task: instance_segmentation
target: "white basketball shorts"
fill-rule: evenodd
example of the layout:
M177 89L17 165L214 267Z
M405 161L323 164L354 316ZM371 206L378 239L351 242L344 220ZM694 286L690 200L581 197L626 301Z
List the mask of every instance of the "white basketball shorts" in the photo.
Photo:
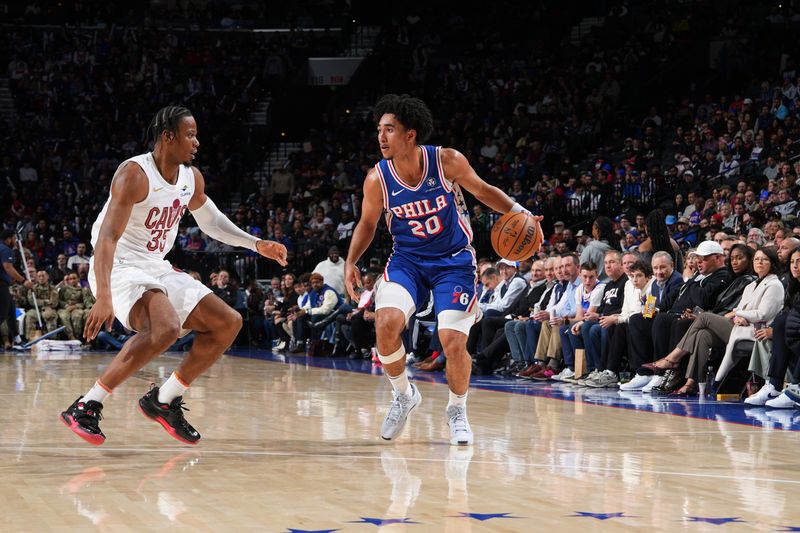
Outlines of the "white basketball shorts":
M112 303L115 315L126 328L135 331L129 320L129 315L132 308L147 290L159 290L166 295L176 312L182 326L201 299L212 292L209 288L182 271L175 270L169 262L162 260L142 262L120 262L115 259L111 273L111 287ZM97 288L94 267L94 258L91 258L88 279L92 292L96 295ZM181 335L188 332L182 330Z

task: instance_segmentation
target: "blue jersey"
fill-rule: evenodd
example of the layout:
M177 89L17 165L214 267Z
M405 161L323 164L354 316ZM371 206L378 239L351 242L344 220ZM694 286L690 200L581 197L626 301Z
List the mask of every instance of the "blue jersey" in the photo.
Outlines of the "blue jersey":
M468 247L473 239L466 204L459 186L445 178L441 158L441 147L421 145L423 156L423 178L416 187L409 186L398 174L391 160L381 160L376 166L382 189L387 227L393 238L393 251L431 258L451 256Z

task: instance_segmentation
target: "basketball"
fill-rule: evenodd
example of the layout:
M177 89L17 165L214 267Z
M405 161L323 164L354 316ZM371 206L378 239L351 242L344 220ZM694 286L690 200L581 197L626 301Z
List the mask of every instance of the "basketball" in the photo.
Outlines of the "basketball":
M526 213L520 212L510 212L505 214L496 221L491 232L491 243L494 250L499 256L512 261L517 261L528 258L538 251L543 241L543 234L540 226L534 218Z

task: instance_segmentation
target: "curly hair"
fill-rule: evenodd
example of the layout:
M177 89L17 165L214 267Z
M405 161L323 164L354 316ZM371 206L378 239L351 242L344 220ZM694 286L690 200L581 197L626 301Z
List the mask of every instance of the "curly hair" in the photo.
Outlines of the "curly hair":
M184 107L178 106L168 106L159 110L154 116L149 127L149 131L155 143L159 143L162 132L166 131L173 136L178 135L178 126L182 118L193 116L190 110Z
M375 105L373 111L374 120L376 124L384 114L393 114L406 129L416 131L417 142L421 144L429 139L433 131L433 118L430 110L424 102L418 98L407 95L387 94L380 98Z

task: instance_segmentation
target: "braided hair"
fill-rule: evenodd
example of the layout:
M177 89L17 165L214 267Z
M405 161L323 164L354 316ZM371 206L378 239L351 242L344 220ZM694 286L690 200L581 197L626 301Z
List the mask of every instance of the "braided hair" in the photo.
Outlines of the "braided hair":
M672 245L671 239L668 228L665 223L665 215L661 209L653 209L647 216L645 223L648 237L650 238L652 247L652 252L663 251L669 253L675 262L676 258L676 253Z
M417 134L416 139L418 144L422 144L428 140L433 131L433 118L430 110L424 102L418 98L407 95L387 94L380 98L374 107L373 112L375 122L379 122L380 118L385 114L393 114L404 127L409 130L415 130Z
M153 118L149 127L149 133L153 139L154 143L158 143L161 137L162 132L166 131L173 137L178 134L178 126L182 118L193 116L191 111L185 107L177 106L167 106L160 109Z

